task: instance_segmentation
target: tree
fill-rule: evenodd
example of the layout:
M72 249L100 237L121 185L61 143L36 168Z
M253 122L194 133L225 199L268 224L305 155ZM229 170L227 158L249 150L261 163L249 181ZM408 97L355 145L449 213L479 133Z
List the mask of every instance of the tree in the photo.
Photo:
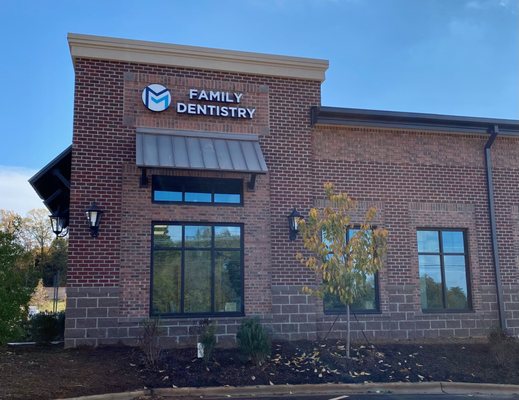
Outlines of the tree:
M298 253L296 257L307 267L316 273L321 283L314 288L305 288L305 292L322 298L327 294L337 297L342 304L346 305L347 317L347 357L350 357L350 306L363 292L367 286L366 281L367 276L375 273L382 268L386 250L387 230L373 227L372 222L376 215L376 208L370 208L365 215L364 221L350 240L347 239L348 228L355 228L350 214L356 209L356 204L346 193L335 193L332 183L325 183L324 188L329 205L321 210L313 208L309 211L308 219L300 221L300 229L304 246L310 254Z
M38 283L31 297L30 304L37 307L40 310L44 310L44 307L48 304L49 298L46 290L43 284L43 280L39 279Z
M40 266L43 282L45 286L54 286L54 277L58 272L60 280L57 285L62 286L66 284L66 276L68 257L68 241L64 238L55 238L52 242L45 257Z
M22 323L27 317L28 304L33 290L30 277L30 271L23 267L25 257L26 253L21 245L17 243L15 234L13 233L0 230L0 345L15 337Z
M42 278L45 286L52 286L54 275L60 271L60 284L64 284L66 277L67 253L68 243L66 239L54 237L48 217L49 211L45 209L33 209L24 217L12 211L4 210L0 210L0 230L14 234L15 241L22 246L27 253L25 259L27 263L26 268L37 271L38 278Z
M43 271L44 265L48 262L49 250L50 247L54 238L54 235L52 231L48 216L49 212L45 209L33 209L28 212L27 216L24 220L24 229L25 233L24 236L26 236L30 242L30 247L34 250L35 264L40 270L41 275L43 276Z
M0 209L0 231L12 234L16 236L12 237L20 244L25 247L25 243L22 237L21 233L24 228L24 218L15 212L11 210Z

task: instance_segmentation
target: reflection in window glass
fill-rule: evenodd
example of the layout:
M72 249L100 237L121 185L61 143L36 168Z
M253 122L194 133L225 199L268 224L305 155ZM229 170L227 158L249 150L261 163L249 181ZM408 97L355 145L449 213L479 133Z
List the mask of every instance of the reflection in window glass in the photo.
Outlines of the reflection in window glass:
M421 300L422 308L426 309L435 308L443 308L441 281L442 283L441 274L441 270L440 257L432 255L420 255L419 258L420 283L421 293Z
M444 256L445 270L445 284L447 292L446 296L447 308L459 309L468 308L467 297L468 299L466 276L465 263L465 256L449 256Z
M234 226L215 226L215 247L220 248L240 248L241 244L240 242L241 238L241 231L240 227Z
M417 231L418 253L434 253L439 252L439 246L438 231Z
M180 247L182 244L182 227L173 225L154 225L154 247Z
M241 201L241 196L238 194L227 194L215 193L214 196L214 202L217 203L222 203L239 204Z
M237 312L241 310L242 288L241 265L241 256L239 251L218 251L216 255L215 266L215 311L220 312Z
M351 310L355 312L372 311L376 311L378 307L377 302L377 290L376 275L372 274L366 274L366 280L362 288L359 288L359 294L351 305ZM325 312L341 313L346 312L346 305L341 302L338 296L334 294L326 293L323 298L324 308ZM361 230L357 228L349 228L347 234L347 240L350 240ZM322 235L322 240L325 244L330 245L330 243L324 231Z
M154 237L153 241L152 290L152 314L157 315L180 314L207 315L215 313L243 313L243 266L242 227L237 225L207 225L157 224L153 227Z
M421 300L422 310L440 310L444 309L463 310L470 308L469 301L466 255L464 232L459 230L444 230L432 231L417 231Z
M211 226L185 226L185 247L191 247L195 248L200 247L211 247Z
M153 202L160 202L214 204L241 204L243 192L243 181L240 179L227 179L211 178L189 177L163 176L153 176L152 182L153 198Z
M176 313L180 311L180 284L181 280L180 276L181 268L181 251L164 251L156 250L153 255L154 268L153 281L153 291L152 295L153 299L152 308L154 313L160 314L167 313Z
M188 202L193 202L210 203L211 201L211 193L202 193L190 192L186 192L185 195L185 201Z
M455 231L442 231L442 237L443 253L464 253L464 243L463 232Z
M185 277L184 282L184 311L187 313L207 313L211 312L211 259L209 251L185 251L184 255L185 259L184 270Z
M182 192L166 191L161 191L157 190L155 191L154 192L154 201L167 202L178 202L182 201Z

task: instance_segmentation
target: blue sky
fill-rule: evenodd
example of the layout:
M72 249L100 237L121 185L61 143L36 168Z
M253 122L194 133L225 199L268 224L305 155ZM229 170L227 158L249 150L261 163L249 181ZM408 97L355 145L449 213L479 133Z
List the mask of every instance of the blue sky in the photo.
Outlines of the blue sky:
M0 160L0 208L12 209L22 213L41 204L25 180L71 143L72 135L74 75L66 37L69 32L267 53L328 59L331 63L322 89L322 104L328 106L519 119L519 0L296 0L144 1L92 0L86 1L0 0L0 81L5 93L0 98L1 133Z

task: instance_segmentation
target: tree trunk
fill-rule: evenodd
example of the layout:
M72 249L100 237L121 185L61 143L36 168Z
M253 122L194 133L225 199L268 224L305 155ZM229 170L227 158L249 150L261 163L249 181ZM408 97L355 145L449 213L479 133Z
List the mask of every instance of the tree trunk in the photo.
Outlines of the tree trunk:
M347 358L350 358L350 306L348 303L346 307L347 311L347 345L346 343L347 355L346 353Z

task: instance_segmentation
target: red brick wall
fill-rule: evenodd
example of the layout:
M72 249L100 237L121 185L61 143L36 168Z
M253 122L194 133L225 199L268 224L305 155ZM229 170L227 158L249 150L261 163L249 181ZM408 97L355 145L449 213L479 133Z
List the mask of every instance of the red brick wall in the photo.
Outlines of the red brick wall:
M70 224L70 248L68 286L76 288L69 300L70 316L67 321L68 345L91 344L135 337L139 319L149 316L151 222L159 220L240 222L245 224L245 310L247 315L258 314L268 321L271 311L271 281L297 285L308 281L312 276L295 261L294 254L300 243L288 241L287 216L293 206L308 209L312 203L311 182L311 146L310 107L320 103L320 82L225 73L138 64L81 59L75 59L76 80ZM269 168L268 175L258 177L255 192L245 192L245 207L203 207L151 204L151 188L139 188L139 172L135 165L135 131L137 127L145 127L257 134ZM191 87L244 92L243 105L257 109L253 120L234 120L225 118L179 115L172 108L160 114L146 110L140 100L142 88L149 83L162 83L172 91L173 101L186 101L187 90ZM105 211L98 239L89 238L84 211L91 201L95 201ZM193 336L190 327L197 321L184 319L181 327L178 321L165 321L175 344L183 343ZM224 341L234 336L238 321L234 320L220 320L219 337ZM90 308L98 308L102 297L109 297L111 306L115 296L120 307L94 312ZM100 295L95 306L91 300L97 292L88 288L114 287ZM183 173L189 176L231 176L217 173ZM157 171L149 170L147 174L184 174L177 171Z
M486 138L477 136L360 128L317 127L313 144L316 170L314 192L322 194L321 183L330 180L341 190L366 203L374 203L383 213L383 224L389 231L387 264L380 274L381 316L362 316L360 328L367 329L373 337L430 337L446 335L471 336L484 336L490 326L497 326L497 307L495 295L495 277L491 244L484 157L483 150ZM467 230L473 313L438 314L423 314L420 307L416 229L421 227L462 228ZM517 287L517 225L513 212L519 193L518 176L519 160L516 153L519 139L501 138L495 142L493 153L495 160L494 176L498 225L499 251L504 283ZM515 310L514 301L507 293L510 327L515 327L519 316ZM379 321L366 328L366 321L387 320L384 328ZM387 335L386 327L393 332Z
M243 223L245 236L245 309L247 315L259 314L277 338L303 339L326 333L336 317L323 314L322 302L301 294L302 286L315 283L315 277L295 260L294 254L301 249L301 240L289 241L287 217L293 206L305 213L313 206L322 204L322 182L330 181L360 201L362 210L373 204L379 208L378 223L390 231L387 266L380 274L381 314L358 315L353 334L360 338L362 331L374 339L415 338L449 336L483 336L498 322L483 155L484 137L477 136L360 128L310 126L310 107L320 104L320 82L117 62L75 59L76 76L70 225L67 327L66 346L133 341L140 334L139 323L148 316L150 293L151 228L152 221L198 221ZM151 204L151 187L139 188L139 171L135 164L135 136L137 127L257 134L270 172L258 178L255 192L244 191L244 207L221 207ZM469 263L474 312L449 314L423 314L420 308L416 232L417 227L451 227L468 229ZM519 139L498 138L493 148L499 245L505 288L505 300L510 326L519 331L518 265L519 251ZM244 105L257 108L255 119L244 120L178 115L171 109L159 114L146 110L139 99L142 88L149 83L162 83L171 90L174 101L184 100L189 87L244 92ZM196 318L162 320L165 345L189 344L195 337ZM98 238L90 238L84 212L92 200L105 210ZM233 341L240 318L218 318L218 336L221 344ZM219 177L240 176L246 181L249 176L208 172L150 170L147 175L160 174ZM333 335L342 336L344 320L340 318Z

